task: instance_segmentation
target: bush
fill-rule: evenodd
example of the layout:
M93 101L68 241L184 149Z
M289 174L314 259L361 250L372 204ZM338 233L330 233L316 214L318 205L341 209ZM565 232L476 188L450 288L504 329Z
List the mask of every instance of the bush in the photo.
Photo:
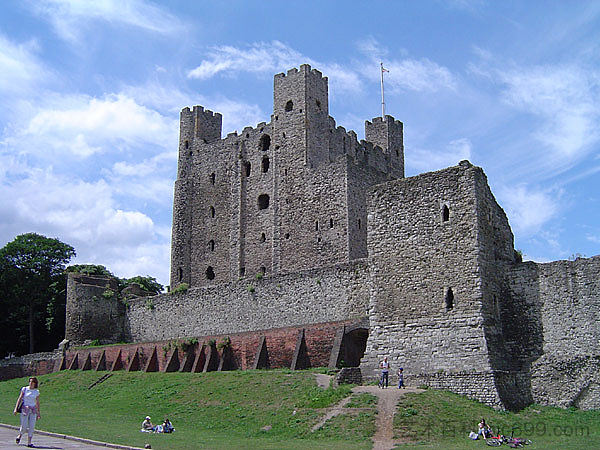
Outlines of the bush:
M170 291L171 294L182 293L187 292L187 291L189 288L189 284L185 283L181 283L175 287L172 291Z

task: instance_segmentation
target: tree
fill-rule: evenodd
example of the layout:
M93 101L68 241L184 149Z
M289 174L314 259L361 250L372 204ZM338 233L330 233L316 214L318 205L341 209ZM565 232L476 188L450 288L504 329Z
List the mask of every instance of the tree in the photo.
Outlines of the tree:
M0 249L1 287L3 296L11 314L10 320L18 321L12 329L22 329L19 312L25 304L28 329L28 335L29 353L33 353L35 348L35 331L36 315L45 317L49 308L56 308L50 301L57 295L65 294L61 280L64 285L64 272L65 266L75 254L74 248L58 240L33 233L20 235Z
M127 286L131 284L136 284L140 286L140 288L149 293L154 294L160 294L163 290L163 285L157 282L156 278L149 276L136 276L128 279L124 278L119 280L121 285L120 290Z

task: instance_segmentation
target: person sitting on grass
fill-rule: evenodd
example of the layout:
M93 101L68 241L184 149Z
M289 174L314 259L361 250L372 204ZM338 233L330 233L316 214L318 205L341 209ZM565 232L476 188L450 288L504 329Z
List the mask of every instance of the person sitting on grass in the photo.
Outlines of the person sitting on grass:
M165 433L170 433L174 431L174 428L168 418L165 418L165 419L162 425L164 434Z
M150 416L146 416L142 424L142 428L141 431L144 432L154 432L156 428L152 424Z
M491 427L487 424L486 423L484 418L482 418L480 423L478 425L478 435L481 435L484 439L492 436L492 432Z

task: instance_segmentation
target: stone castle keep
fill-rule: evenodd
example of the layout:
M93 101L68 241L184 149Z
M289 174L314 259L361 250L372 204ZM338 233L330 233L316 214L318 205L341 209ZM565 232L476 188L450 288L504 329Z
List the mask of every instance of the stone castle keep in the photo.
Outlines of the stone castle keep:
M181 111L178 173L174 193L170 294L122 301L105 293L114 281L71 273L68 281L66 338L75 344L97 339L105 343L123 341L138 343L96 350L67 352L60 367L123 367L153 370L223 370L231 368L335 366L360 367L363 379L374 378L378 361L388 354L393 370L403 365L408 384L445 388L495 406L517 409L533 402L561 406L600 408L600 257L546 263L522 262L513 247L513 236L506 216L492 194L482 169L464 161L447 169L404 178L403 124L390 116L365 122L365 141L358 141L355 133L338 126L328 112L328 79L306 64L274 77L274 103L270 122L221 137L221 115L198 107ZM160 349L168 340L194 338L201 343L184 350ZM214 343L230 337L230 345L217 350Z

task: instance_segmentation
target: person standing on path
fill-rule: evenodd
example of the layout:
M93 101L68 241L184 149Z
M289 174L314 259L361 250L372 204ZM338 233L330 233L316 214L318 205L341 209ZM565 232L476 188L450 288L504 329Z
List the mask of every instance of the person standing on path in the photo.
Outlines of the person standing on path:
M404 380L403 369L402 367L398 369L398 374L397 372L398 378L398 389L403 388L404 386Z
M380 380L379 387L383 388L387 388L388 387L389 377L389 369L390 367L387 356L386 356L380 364L381 374L381 378Z
M38 381L36 377L31 377L29 380L29 385L22 388L13 412L15 416L19 411L21 414L20 420L21 426L15 441L18 445L22 436L26 430L28 434L28 442L27 447L33 447L32 441L36 420L41 418L39 400Z

